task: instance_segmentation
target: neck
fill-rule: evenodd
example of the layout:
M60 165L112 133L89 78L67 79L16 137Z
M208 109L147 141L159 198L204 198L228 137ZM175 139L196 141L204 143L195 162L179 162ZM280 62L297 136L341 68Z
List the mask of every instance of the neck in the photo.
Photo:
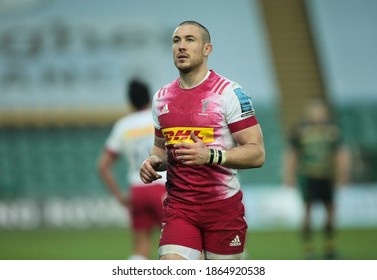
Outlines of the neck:
M206 67L202 67L202 68L185 73L187 72L184 72L180 71L180 87L184 89L192 88L193 87L197 85L204 79L208 72L208 68Z

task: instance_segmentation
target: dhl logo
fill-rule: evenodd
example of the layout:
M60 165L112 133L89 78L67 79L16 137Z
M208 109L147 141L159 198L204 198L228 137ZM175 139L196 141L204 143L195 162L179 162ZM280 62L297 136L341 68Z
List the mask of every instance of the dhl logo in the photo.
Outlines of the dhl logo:
M181 142L187 142L192 143L193 141L190 137L190 133L192 132L200 139L205 143L213 142L214 140L214 129L212 128L190 127L174 127L172 128L168 128L162 129L162 134L164 135L167 144L175 144Z

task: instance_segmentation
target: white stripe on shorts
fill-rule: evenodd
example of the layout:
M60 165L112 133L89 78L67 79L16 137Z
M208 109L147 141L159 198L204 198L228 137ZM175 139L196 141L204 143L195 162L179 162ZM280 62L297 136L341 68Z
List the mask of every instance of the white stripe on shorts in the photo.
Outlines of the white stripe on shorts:
M218 254L212 253L206 251L204 252L205 258L205 259L210 260L239 260L243 259L244 255L244 253L235 254L227 255Z
M193 249L188 247L177 245L164 245L160 247L159 246L158 252L160 257L167 254L175 254L180 256L188 260L199 260L201 255L201 252L195 249Z

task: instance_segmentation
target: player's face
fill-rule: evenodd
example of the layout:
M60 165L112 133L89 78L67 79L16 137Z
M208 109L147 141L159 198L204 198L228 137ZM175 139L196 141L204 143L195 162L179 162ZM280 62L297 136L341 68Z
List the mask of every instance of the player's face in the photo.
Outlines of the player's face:
M178 26L173 34L173 47L172 45L174 63L178 69L182 72L187 73L205 64L208 56L211 50L211 45L208 43L204 43L201 29L195 25L187 25Z
M307 117L308 117L310 121L317 122L322 122L327 120L329 116L328 117L328 112L325 105L319 102L317 103L315 103L314 102L308 106L307 109Z

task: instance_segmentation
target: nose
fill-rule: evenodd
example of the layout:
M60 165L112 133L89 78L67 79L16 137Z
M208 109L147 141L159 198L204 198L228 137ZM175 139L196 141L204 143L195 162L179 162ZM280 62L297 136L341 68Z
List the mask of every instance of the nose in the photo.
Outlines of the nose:
M180 42L178 46L178 49L181 50L185 50L186 49L184 41L183 40L181 41Z

